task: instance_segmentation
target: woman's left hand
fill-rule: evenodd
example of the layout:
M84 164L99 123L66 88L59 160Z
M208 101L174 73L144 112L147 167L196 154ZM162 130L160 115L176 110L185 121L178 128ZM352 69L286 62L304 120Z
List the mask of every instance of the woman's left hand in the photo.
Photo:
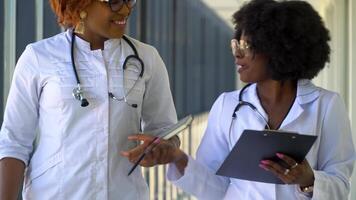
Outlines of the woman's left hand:
M157 139L155 142L156 137L150 135L144 134L137 134L128 137L129 140L133 140L142 142L142 144L130 150L120 152L121 156L127 157L130 162L134 163L138 161L140 156L146 151L147 153L144 158L139 164L144 167L149 167L154 166L158 164L165 164L170 163L175 161L180 152L179 145L174 142L174 138L170 139L171 140Z
M314 173L307 160L305 159L300 163L298 163L292 158L283 154L279 153L275 154L282 160L290 167L286 168L279 164L270 160L263 160L261 161L259 166L267 171L269 171L282 180L284 183L289 184L297 184L301 187L304 187L313 185L314 181Z

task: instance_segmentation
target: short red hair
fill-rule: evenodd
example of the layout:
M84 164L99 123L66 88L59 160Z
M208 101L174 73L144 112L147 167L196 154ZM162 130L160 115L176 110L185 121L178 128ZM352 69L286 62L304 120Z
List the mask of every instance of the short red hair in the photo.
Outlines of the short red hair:
M94 0L49 0L50 5L52 9L57 16L57 20L60 25L66 27L66 28L73 27L80 21L80 12L87 6L91 4Z

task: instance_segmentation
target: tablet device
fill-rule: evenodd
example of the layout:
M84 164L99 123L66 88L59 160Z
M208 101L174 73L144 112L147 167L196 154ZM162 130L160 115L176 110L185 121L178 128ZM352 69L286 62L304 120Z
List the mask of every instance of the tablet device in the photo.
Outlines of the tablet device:
M157 136L166 140L169 139L175 135L176 135L182 131L190 125L193 119L191 115L188 115L180 120L175 124L169 126L165 128L161 131L160 132Z

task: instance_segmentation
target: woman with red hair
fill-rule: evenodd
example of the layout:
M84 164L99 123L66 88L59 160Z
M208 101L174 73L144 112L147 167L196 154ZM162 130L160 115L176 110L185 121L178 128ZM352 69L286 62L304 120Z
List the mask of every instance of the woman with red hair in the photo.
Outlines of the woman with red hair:
M53 37L28 45L17 63L4 115L4 119L0 134L0 200L16 199L23 178L23 199L75 199L98 199L143 200L149 198L147 185L141 174L141 170L137 169L129 176L127 174L137 160L125 158L127 151L141 155L149 141L137 146L136 142L126 139L131 135L141 132L158 134L159 130L176 122L176 114L170 90L168 76L164 63L155 48L124 35L126 23L137 0L50 0L50 4L58 18L58 23L68 30ZM179 146L179 139L176 137L170 140L161 142L167 145ZM158 163L151 163L144 166L151 166Z

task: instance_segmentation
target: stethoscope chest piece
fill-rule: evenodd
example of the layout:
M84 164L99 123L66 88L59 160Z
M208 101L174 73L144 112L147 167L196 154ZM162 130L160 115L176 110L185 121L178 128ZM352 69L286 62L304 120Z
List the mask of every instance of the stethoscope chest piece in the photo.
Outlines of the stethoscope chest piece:
M124 93L122 98L117 98L112 92L108 92L110 98L111 98L118 101L123 101L130 106L137 109L138 105L136 104L132 104L128 103L127 98L131 91L136 85L139 79L143 77L144 71L144 64L143 62L140 58L138 54L137 50L131 41L124 35L123 38L129 45L132 49L135 55L131 55L127 56L123 64L123 85L125 89L125 76L124 74L127 69L129 65L129 61L135 61L139 65L142 67L134 70L138 70L139 74L133 86L127 91L126 92L124 88ZM73 89L72 94L75 99L79 101L81 101L81 107L86 107L90 104L89 103L87 99L83 97L83 91L81 88L81 84L76 68L74 57L74 49L75 33L74 30L72 34L71 49L71 61L77 84L77 87Z
M74 88L72 92L73 97L77 100L81 101L81 107L86 107L90 104L89 103L86 98L83 98L83 92L80 86L79 86L75 88Z

